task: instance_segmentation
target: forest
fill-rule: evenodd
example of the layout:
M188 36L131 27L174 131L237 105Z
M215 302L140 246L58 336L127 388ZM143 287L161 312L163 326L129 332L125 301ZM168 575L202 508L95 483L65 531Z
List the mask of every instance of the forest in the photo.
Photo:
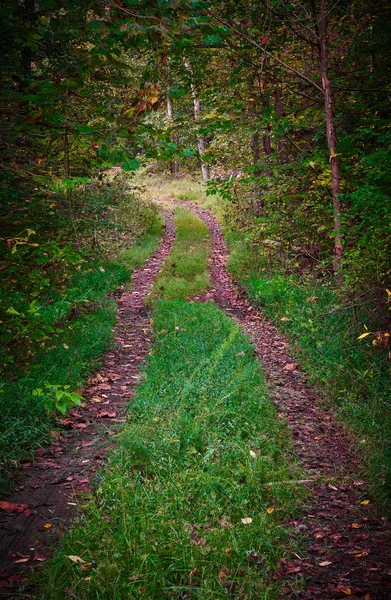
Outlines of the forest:
M391 419L391 101L390 4L387 0L80 0L2 0L0 7L0 211L0 298L0 597L53 598L239 599L391 598Z

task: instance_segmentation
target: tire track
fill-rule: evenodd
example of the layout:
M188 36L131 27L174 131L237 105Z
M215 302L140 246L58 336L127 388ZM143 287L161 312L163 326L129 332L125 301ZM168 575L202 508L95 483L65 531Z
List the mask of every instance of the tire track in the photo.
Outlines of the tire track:
M191 210L206 223L212 235L213 249L210 261L212 288L198 300L203 301L212 300L236 320L250 337L266 374L272 398L277 408L278 415L286 420L293 434L293 447L308 475L306 482L311 494L305 515L286 525L298 539L305 555L299 558L281 560L275 578L284 581L283 592L296 598L328 600L347 596L351 598L369 600L386 600L391 598L391 528L389 522L369 499L368 485L357 476L363 465L353 449L353 445L342 425L338 423L331 409L324 408L314 390L307 384L305 375L298 367L289 352L288 344L273 325L251 304L243 290L233 282L227 270L228 250L220 227L216 220L208 211L192 205ZM304 579L307 583L302 592L300 582Z
M17 489L12 498L6 498L7 502L16 505L12 512L1 511L0 526L0 597L12 598L17 589L28 577L30 567L36 567L47 558L49 546L58 538L60 532L68 526L80 499L88 492L95 472L102 466L107 449L111 446L110 438L125 420L126 404L139 380L139 369L149 350L152 334L149 309L145 307L144 300L151 290L154 282L172 248L175 236L175 227L172 214L164 212L164 235L158 250L142 267L133 272L131 292L120 290L115 294L117 305L116 348L107 355L100 371L90 379L83 394L87 401L83 407L72 410L61 420L66 431L61 437L37 452L34 460L15 470L12 477Z

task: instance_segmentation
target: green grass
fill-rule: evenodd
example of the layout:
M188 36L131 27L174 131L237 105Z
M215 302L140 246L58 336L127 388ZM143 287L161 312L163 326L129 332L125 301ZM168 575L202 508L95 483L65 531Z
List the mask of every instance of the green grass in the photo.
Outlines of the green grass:
M360 341L356 338L364 331L364 324L375 329L373 314L370 307L363 306L353 307L341 301L333 284L310 280L301 281L295 276L287 276L280 273L271 273L266 260L252 251L241 235L230 232L227 236L231 252L229 263L230 272L236 279L241 281L252 299L264 308L265 312L289 338L302 367L308 374L312 383L318 386L326 399L333 402L339 416L356 434L357 443L368 462L368 468L374 491L380 501L391 502L391 387L389 358L385 349L372 346L370 338Z
M157 278L151 295L151 299L158 297L167 299L188 298L194 297L203 292L210 286L210 280L208 270L208 260L210 252L210 236L207 226L187 209L183 208L178 208L175 213L176 237L172 252L167 260L161 273Z
M206 184L189 175L177 177L173 177L169 175L146 173L141 170L136 179L142 186L146 186L149 196L158 201L163 201L166 199L172 199L181 202L194 204L211 211L221 223L230 207L230 203L218 194L206 195L207 189Z
M37 343L31 356L25 362L11 364L6 371L0 394L1 423L0 427L1 487L7 484L7 470L25 457L30 455L50 437L50 432L56 424L55 416L44 408L42 399L32 396L32 391L47 383L55 385L69 385L73 391L81 388L90 374L97 368L102 355L110 345L116 320L116 306L114 301L107 298L107 293L130 280L132 270L140 265L157 249L162 230L162 224L159 217L150 229L150 233L138 239L131 248L124 248L116 259L110 260L98 259L92 268L88 262L83 264L83 269L75 274L67 283L62 295L54 290L47 291L51 293L50 302L45 301L40 312L40 325L50 326L53 330L43 347Z
M85 507L79 521L65 537L60 551L50 562L43 578L45 586L42 595L47 600L64 598L64 592L80 599L198 598L204 600L237 597L244 599L272 599L278 596L277 585L271 576L280 557L292 550L292 540L282 524L291 517L303 493L296 480L301 477L291 456L289 434L268 398L265 383L252 347L234 322L213 304L189 304L181 300L162 300L157 303L153 316L155 340L146 365L143 381L131 406L128 422L118 437L118 446L96 484L94 495ZM76 564L68 556L79 556L85 563Z

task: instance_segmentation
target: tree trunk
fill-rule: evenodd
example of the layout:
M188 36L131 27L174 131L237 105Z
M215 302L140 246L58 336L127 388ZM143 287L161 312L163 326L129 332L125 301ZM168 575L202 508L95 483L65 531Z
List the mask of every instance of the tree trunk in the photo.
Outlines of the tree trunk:
M339 197L340 191L340 163L337 152L337 140L333 110L333 101L330 83L328 76L328 59L327 36L327 28L326 17L328 10L328 0L321 0L321 6L319 16L319 37L320 59L320 71L324 98L326 125L327 140L332 174L332 190L334 221L333 225L334 241L334 270L336 273L340 265L343 249L341 230L341 205Z
M167 87L167 118L171 128L173 121L173 103L171 98L169 94L170 86L170 81ZM170 171L172 175L176 175L179 170L177 161L174 160L170 162ZM170 138L170 142L175 142L175 136L171 131Z
M191 89L193 98L194 110L194 120L198 121L200 114L200 103L198 98L196 86L195 87L193 72L189 61L185 58L184 63L186 68L190 74L191 78ZM201 159L201 167L202 179L207 182L210 178L210 170L209 166L204 162L202 158L205 153L205 140L203 135L199 132L197 142L199 154Z

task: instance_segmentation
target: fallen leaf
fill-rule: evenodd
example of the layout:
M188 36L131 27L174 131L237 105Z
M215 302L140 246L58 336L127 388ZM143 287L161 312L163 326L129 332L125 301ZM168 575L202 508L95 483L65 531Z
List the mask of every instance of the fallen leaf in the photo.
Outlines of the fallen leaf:
M365 551L357 554L355 554L356 559L357 558L360 558L369 556L369 552Z
M349 587L344 587L340 586L338 587L333 589L333 591L338 593L343 593L347 595L352 595L352 589Z
M254 458L256 458L257 455L256 454L253 450L250 450L250 455Z
M363 525L358 523L354 523L349 526L353 529L358 529L363 527Z
M301 571L301 566L297 566L293 567L290 567L285 570L285 574L288 574L297 573Z
M4 512L14 513L12 512L21 513L23 512L30 507L28 504L21 504L11 503L4 501L0 501L0 509L6 511Z
M198 569L196 568L194 568L194 570L193 568L189 574L189 577L192 577L198 573Z
M318 566L325 567L329 565L333 563L330 561L324 561L318 564L320 565Z
M44 523L44 528L47 529L51 528L52 526L52 524L50 523L46 523L45 525Z
M218 521L218 522L221 526L229 529L233 528L233 524L224 518L219 520Z
M25 557L27 558L21 558L16 560L13 564L19 564L28 562L30 559L30 557Z
M367 499L361 502L359 503L362 505L366 505L370 504L370 500Z
M33 558L34 561L41 562L46 561L48 557L44 555L37 553L36 552Z
M295 363L288 363L290 364L286 364L283 368L283 370L287 371L291 371L296 370L297 366Z
M269 514L272 514L273 513L275 509L273 507L269 507L271 508L268 508L266 512Z
M243 524L250 524L252 522L252 518L248 517L244 518L241 519L241 520Z
M73 562L79 564L87 564L85 560L80 557L76 555L68 555L68 558Z

